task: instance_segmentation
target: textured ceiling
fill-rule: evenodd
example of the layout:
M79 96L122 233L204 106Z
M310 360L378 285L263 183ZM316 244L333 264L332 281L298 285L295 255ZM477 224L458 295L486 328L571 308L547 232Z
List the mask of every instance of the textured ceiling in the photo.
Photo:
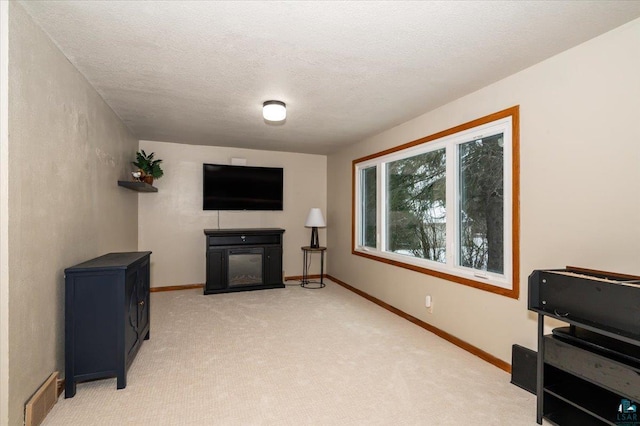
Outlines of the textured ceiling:
M138 138L185 143L325 154L401 123L498 80L640 16L640 1L511 1L339 2L73 1L24 1L20 2ZM289 108L285 124L267 124L261 117L262 102L271 99L283 100Z

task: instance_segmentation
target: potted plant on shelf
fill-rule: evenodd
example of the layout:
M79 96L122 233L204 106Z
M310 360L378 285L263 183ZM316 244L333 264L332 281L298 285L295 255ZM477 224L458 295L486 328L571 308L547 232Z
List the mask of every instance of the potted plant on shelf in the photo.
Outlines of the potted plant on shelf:
M141 174L140 179L141 180L151 185L154 179L158 179L162 177L164 173L159 164L164 160L158 159L154 160L154 154L153 152L147 155L144 150L136 152L136 161L131 163L137 167Z

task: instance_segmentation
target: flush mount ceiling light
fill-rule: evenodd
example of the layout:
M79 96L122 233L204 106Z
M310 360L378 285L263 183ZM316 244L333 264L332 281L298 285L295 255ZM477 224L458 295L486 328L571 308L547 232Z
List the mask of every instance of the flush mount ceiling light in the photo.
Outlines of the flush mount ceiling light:
M286 107L285 103L280 101L274 100L270 100L263 103L263 116L265 120L270 121L281 121L285 120L286 116Z

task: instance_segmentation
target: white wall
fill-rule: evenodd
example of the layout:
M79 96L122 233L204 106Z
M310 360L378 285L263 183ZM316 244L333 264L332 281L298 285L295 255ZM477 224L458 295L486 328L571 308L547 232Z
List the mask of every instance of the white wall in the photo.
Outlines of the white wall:
M527 278L533 269L560 268L569 265L640 275L640 19L628 24L476 92L329 156L328 162L329 248L332 254L330 274L509 363L512 343L536 349L536 324L534 316L527 310ZM521 130L521 237L520 300L515 300L360 257L351 255L351 163L354 159L432 134L514 105L520 105ZM434 313L428 314L423 301L426 294L433 295Z
M23 422L24 404L54 370L64 371L64 268L112 251L132 251L137 249L137 196L135 192L117 186L117 180L125 178L128 173L128 163L134 157L138 142L93 88L35 23L19 4L9 1L9 16L8 159L8 191L9 239L8 243L9 311L9 389L8 424L17 426Z
M188 145L166 142L140 141L140 148L163 160L162 167L165 173L162 178L153 182L158 189L158 193L140 193L139 198L139 225L138 238L139 250L149 250L153 252L151 259L151 277L152 287L205 283L205 229L228 228L284 228L283 267L287 276L297 276L302 274L302 253L300 247L309 244L310 229L303 227L310 208L319 206L326 216L326 156L218 147ZM229 164L232 157L246 158L248 166L284 167L284 211L203 211L202 206L202 163ZM326 242L326 229L319 229L321 244ZM311 272L319 273L319 259L315 259Z

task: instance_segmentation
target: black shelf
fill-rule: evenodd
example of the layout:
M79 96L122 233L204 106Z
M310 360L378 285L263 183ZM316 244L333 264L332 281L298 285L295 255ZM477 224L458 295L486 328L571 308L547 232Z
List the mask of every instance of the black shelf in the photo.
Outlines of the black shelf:
M551 382L551 385L545 385L544 392L561 400L580 410L597 418L601 421L611 425L616 425L616 409L620 403L623 396L614 393L551 366L545 366L545 382Z
M600 426L609 424L589 415L575 407L571 405L567 404L563 401L548 396L545 399L545 405L549 406L549 412L543 417L550 423L557 426Z
M122 181L118 181L118 185L138 192L158 192L157 188L144 182Z
M627 332L618 328L608 326L600 323L569 315L565 316L557 314L552 310L537 307L533 307L528 309L539 314L547 316L569 324L613 338L633 345L640 346L640 334Z
M621 339L616 339L594 332L574 326L575 327L561 327L553 329L553 336L567 342L587 350L589 350L622 363L628 364L640 369L640 345L627 343Z

